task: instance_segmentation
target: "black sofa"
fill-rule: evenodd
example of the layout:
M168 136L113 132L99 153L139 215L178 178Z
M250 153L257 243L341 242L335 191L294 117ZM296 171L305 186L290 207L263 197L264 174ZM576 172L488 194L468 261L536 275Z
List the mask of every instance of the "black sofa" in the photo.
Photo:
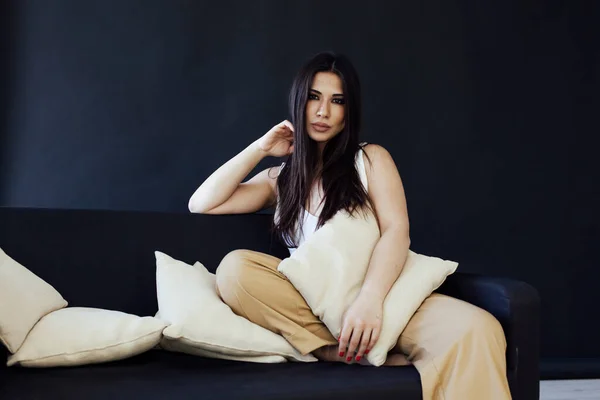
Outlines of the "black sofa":
M0 248L55 287L72 306L98 307L142 315L154 315L157 310L154 251L158 250L189 263L199 261L213 271L226 253L237 248L248 248L284 257L289 253L269 233L270 216L261 214L222 216L136 212L0 208ZM17 367L6 368L5 362L0 363L0 398L5 399L198 399L404 399L421 399L419 375L414 367L376 368L353 365L318 363L257 364L218 360L153 350L130 359L103 364L68 368L32 369ZM536 291L525 283L508 279L456 273L438 291L470 302L491 312L503 325L508 341L508 377L514 400L539 399L539 299ZM6 349L0 346L0 359L6 360Z

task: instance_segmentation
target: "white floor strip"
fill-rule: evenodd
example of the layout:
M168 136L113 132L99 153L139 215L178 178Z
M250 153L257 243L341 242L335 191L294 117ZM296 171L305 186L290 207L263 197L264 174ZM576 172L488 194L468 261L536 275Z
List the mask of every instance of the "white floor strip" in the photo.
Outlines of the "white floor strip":
M564 380L542 381L540 384L540 400L600 400L600 379L591 379L589 380Z

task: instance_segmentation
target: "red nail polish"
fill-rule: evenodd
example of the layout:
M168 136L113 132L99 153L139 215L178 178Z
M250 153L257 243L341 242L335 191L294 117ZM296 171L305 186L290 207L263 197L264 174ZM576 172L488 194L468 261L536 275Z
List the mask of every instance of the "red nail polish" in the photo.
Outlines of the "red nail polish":
M340 352L339 355L341 357L343 357L345 353L344 352Z
M370 350L368 348L365 352L365 354L369 354Z
M350 362L352 359L352 357L347 357L347 361Z
M357 363L358 362L361 360L361 356L357 356L356 359Z

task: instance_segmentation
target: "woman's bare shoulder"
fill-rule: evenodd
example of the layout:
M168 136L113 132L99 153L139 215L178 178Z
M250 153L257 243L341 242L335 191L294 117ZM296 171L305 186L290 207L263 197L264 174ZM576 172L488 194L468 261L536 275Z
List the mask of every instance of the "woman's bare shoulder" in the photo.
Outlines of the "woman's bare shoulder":
M373 143L369 143L367 144L361 145L362 150L366 153L367 157L366 156L366 160L371 167L379 161L379 160L387 158L391 156L387 149L381 145Z

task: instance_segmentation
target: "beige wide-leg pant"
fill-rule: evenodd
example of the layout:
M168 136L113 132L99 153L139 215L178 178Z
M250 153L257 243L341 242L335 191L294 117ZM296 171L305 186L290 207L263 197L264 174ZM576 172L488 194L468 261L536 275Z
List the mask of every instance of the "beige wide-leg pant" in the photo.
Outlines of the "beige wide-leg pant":
M467 400L500 400L511 399L507 380L505 355L506 343L502 327L496 319L486 311L461 300L433 293L420 307L408 324L392 352L402 352L420 373L424 399ZM225 256L216 272L218 292L222 299L236 313L263 327L283 336L301 353L307 354L322 346L338 344L336 340L322 322L314 315L304 299L285 276L276 270L280 259L266 254L248 250L235 250Z

